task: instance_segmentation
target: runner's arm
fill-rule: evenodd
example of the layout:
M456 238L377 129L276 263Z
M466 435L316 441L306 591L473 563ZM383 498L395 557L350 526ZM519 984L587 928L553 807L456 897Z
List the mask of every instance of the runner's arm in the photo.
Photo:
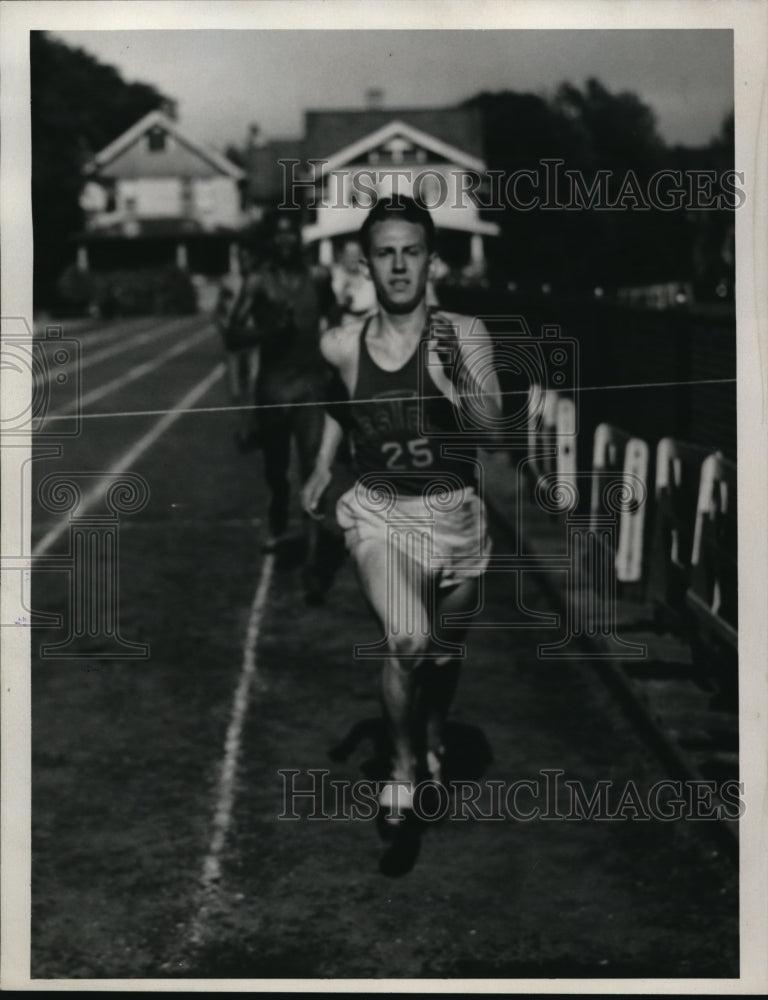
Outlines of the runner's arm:
M332 478L332 467L340 444L344 434L342 427L336 419L326 412L324 416L324 424L322 438L313 470L302 490L301 497L302 508L309 514L314 514L324 493Z
M472 404L472 415L475 421L489 431L497 432L503 413L503 406L500 386L495 368L493 343L485 326L479 319L473 324L471 341L462 341L460 347L465 364L460 366L461 373L459 381L463 384L461 390L465 398L463 402Z
M494 366L494 349L492 340L484 324L478 319L471 320L471 326L466 330L471 318L437 313L433 319L433 336L438 356L442 363L445 374L452 384L455 404L463 413L467 426L477 430L485 430L493 439L499 436L501 419L503 414L501 390Z
M332 468L340 445L344 436L344 427L340 420L326 409L322 438L315 462L314 468L301 493L302 509L311 514L315 513L322 497L332 478ZM320 342L320 351L329 368L331 376L328 388L328 403L342 402L338 412L343 411L343 400L349 398L349 392L341 376L341 369L348 365L351 351L355 343L350 337L348 329L337 328L323 333Z
M251 275L245 278L237 295L233 294L231 289L224 289L220 295L216 310L216 321L225 343L226 350L235 351L260 346L263 331L254 323L254 301L259 292L259 286L256 276Z

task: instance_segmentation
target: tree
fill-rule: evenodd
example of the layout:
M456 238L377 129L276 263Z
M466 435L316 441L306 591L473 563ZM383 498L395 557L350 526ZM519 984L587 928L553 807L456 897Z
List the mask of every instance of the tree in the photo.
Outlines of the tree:
M483 92L465 102L466 106L479 108L482 112L485 154L489 170L501 172L506 179L520 171L539 170L542 159L563 159L570 165L582 161L582 136L560 109L539 95L504 90L496 93ZM572 262L584 260L583 255L568 255L566 250L573 221L560 212L525 211L509 203L507 198L504 210L489 213L488 218L499 223L503 234L498 245L490 245L489 251L495 265L520 284L538 285L544 281L561 283ZM529 188L523 183L521 190L528 197Z
M56 276L72 257L71 236L82 228L83 218L78 199L83 183L82 168L89 158L151 110L162 107L167 111L172 103L151 84L125 82L115 68L100 62L83 50L74 49L42 32L33 31L30 36L32 169L32 198L34 245L34 289L36 306L53 302Z
M588 149L594 164L617 172L632 168L639 177L659 167L665 152L665 145L657 131L655 113L636 94L626 91L615 94L611 93L595 78L589 78L583 92L569 83L562 83L556 94L554 104L583 136L584 148Z
M585 290L595 285L626 285L689 279L701 269L695 258L703 238L695 237L684 207L674 212L643 206L650 178L661 169L684 169L688 165L722 172L733 167L732 119L724 122L720 132L707 147L695 150L669 149L658 133L654 111L631 91L611 93L600 81L592 78L581 88L564 81L551 99L508 91L479 94L464 103L481 109L484 125L484 142L488 169L500 171L507 177L521 170L545 172L542 160L562 160L562 171L580 175L587 191L601 170L607 173L607 204L616 206L618 194L625 194L624 206L607 210L581 206L572 211L535 207L526 212L508 202L504 211L493 216L501 225L502 237L493 253L506 276L534 287L545 280L556 286ZM699 228L707 233L707 248L713 239L727 242L729 220L721 213L707 212ZM568 201L572 185L566 178L558 201ZM640 202L633 201L634 191L640 192Z
M690 265L690 274L698 297L732 297L735 277L735 211L734 204L741 204L741 199L735 202L729 191L726 199L729 204L689 209L682 220ZM675 168L687 174L710 172L721 178L734 170L734 115L730 112L725 117L718 132L706 146L692 148L677 146L670 152Z

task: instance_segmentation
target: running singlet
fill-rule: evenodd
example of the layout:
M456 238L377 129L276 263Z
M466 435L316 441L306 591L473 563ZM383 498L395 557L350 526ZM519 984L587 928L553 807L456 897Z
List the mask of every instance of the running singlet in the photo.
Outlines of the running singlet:
M368 473L378 473L377 478L391 484L398 494L419 495L426 488L440 482L454 488L475 485L474 449L462 446L461 457L443 454L450 436L451 451L456 451L457 437L461 432L454 406L435 385L424 362L423 340L429 329L429 315L420 341L410 358L400 369L391 372L381 369L370 356L366 342L366 335L371 319L366 322L360 334L357 383L347 415L354 467L358 479ZM438 398L418 399L420 383L426 396Z

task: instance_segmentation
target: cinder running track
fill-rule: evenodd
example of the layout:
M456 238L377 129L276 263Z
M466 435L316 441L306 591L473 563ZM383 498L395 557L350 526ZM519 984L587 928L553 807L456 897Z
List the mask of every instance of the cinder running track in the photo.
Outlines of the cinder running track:
M309 788L314 770L326 794L320 813L335 813L332 781L358 782L374 771L378 665L352 657L353 644L377 639L349 563L344 563L322 608L304 607L295 551L264 557L260 545L266 500L258 455L242 456L233 447L236 413L208 413L84 419L82 436L66 443L62 458L36 461L36 481L49 474L131 470L149 484L146 507L120 518L119 629L124 640L149 645L148 659L100 659L100 638L84 636L74 659L33 658L33 868L32 975L36 978L271 977L690 977L738 975L737 868L717 851L704 822L537 818L445 819L428 827L412 870L396 879L378 872L384 845L374 820L308 817L317 801L296 799L296 819L283 819L285 771L299 772L294 786ZM491 791L557 771L589 791L606 779L619 791L632 781L642 795L666 775L587 663L541 661L536 646L552 637L533 630L479 628L472 630L451 729L454 776L484 781L478 807L489 812ZM112 324L83 336L83 393L92 393L92 411L125 412L228 405L218 341L202 317L160 324L156 339L143 337L149 323ZM65 628L32 629L33 648L65 639L71 581L65 572L40 571L33 582L33 609L65 615ZM66 553L69 523L36 507L33 541L50 555ZM479 621L505 621L510 603L509 578L490 573ZM361 722L361 739L344 760L330 759L328 751ZM551 612L533 577L526 583L525 604ZM550 812L569 812L567 789L561 783ZM496 552L509 544L502 524L493 523ZM105 512L96 485L90 513ZM524 788L517 801L524 812L534 801Z

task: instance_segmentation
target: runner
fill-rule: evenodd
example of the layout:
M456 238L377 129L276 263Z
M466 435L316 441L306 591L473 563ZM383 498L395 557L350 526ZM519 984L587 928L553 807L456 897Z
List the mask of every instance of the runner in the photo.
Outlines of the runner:
M289 474L293 441L296 445L302 481L311 472L323 429L322 401L327 369L319 349L320 333L339 317L327 270L307 265L302 248L298 213L285 212L268 215L263 226L268 258L248 277L247 302L243 307L252 321L260 356L256 381L254 420L246 436L245 446L262 448L265 476L269 489L268 534L263 547L273 551L287 536L290 491ZM308 558L303 572L308 602L322 601L323 569L321 555L318 551L318 528L310 519L307 525Z
M426 301L428 270L434 242L434 226L429 211L409 198L395 197L377 202L361 229L361 242L377 293L378 311L362 321L326 332L320 349L336 374L340 404L327 407L321 447L312 473L301 494L305 510L316 515L331 478L332 462L346 430L349 435L357 481L338 501L335 512L357 566L363 591L383 631L382 701L393 749L391 778L382 787L379 800L386 818L397 825L411 814L415 784L427 775L440 782L444 723L458 679L461 629L446 627L442 615L474 611L478 604L479 582L491 550L485 530L483 505L476 489L476 463L472 446L457 447L470 416L472 426L490 427L501 415L499 385L492 367L492 346L483 324L467 316L429 311ZM450 454L445 439L452 438Z
M237 251L238 272L232 281L228 280L221 286L214 312L214 320L225 347L230 398L235 405L242 406L255 402L255 392L260 363L259 339L251 313L251 284L259 262L258 250L260 239L250 228L239 236ZM235 437L236 444L241 451L249 451L256 447L258 439L255 416L248 411L243 411Z

